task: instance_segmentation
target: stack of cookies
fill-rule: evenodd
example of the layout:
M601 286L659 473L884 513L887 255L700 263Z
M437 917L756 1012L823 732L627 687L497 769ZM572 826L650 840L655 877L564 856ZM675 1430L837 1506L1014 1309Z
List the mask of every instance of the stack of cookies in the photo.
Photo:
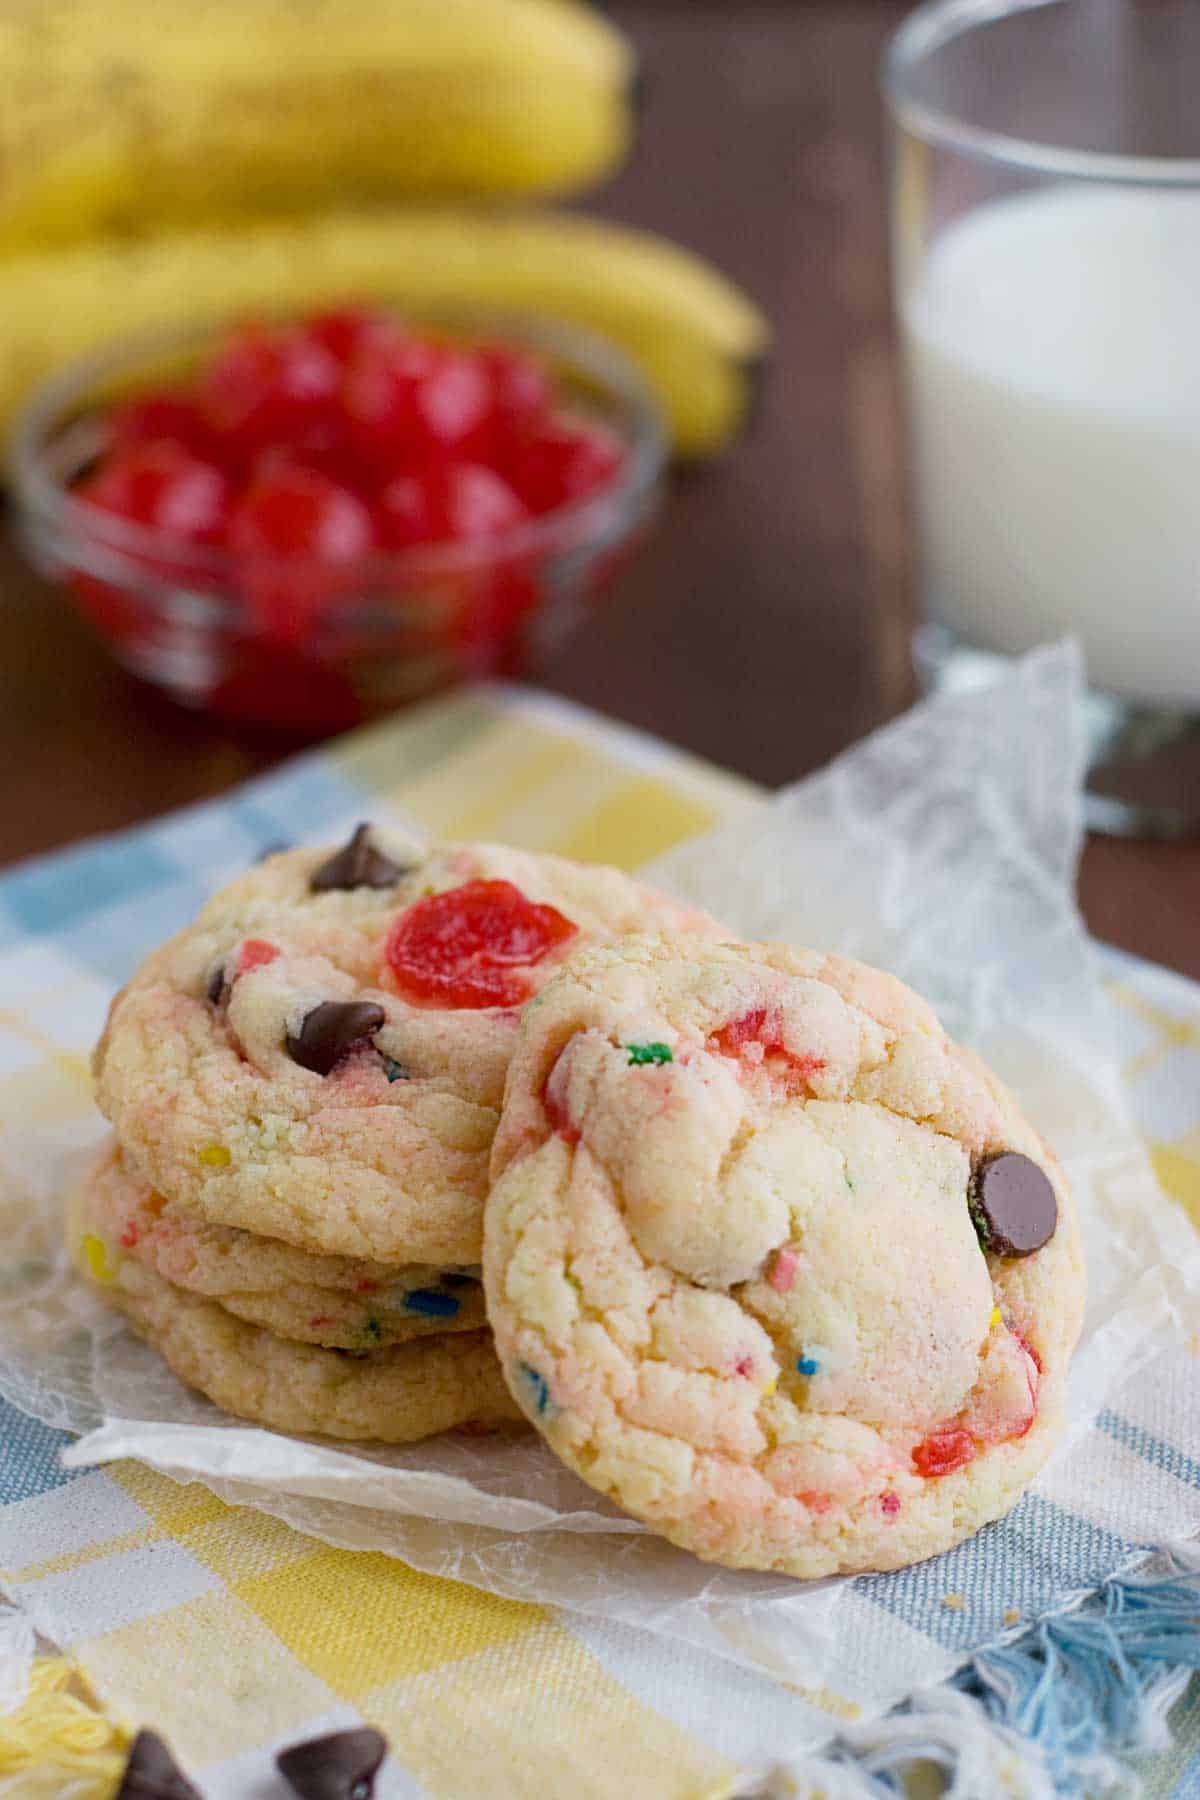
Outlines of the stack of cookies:
M403 1444L452 1427L520 1421L492 1348L479 1276L489 1159L521 1007L571 951L645 928L714 930L709 922L614 871L485 845L450 845L428 853L361 828L336 852L299 849L271 857L213 898L192 925L152 954L115 1001L95 1058L96 1098L115 1131L72 1199L70 1228L77 1261L184 1380L239 1416L285 1431Z
M403 1442L450 1427L527 1420L582 1479L671 1540L711 1561L805 1575L899 1567L948 1547L1007 1510L1033 1478L1062 1430L1066 1368L1080 1328L1084 1282L1078 1227L1060 1170L1007 1091L900 981L838 955L734 942L710 921L612 871L475 844L419 852L360 831L341 851L276 856L219 896L118 995L97 1058L98 1097L117 1134L76 1198L72 1229L80 1263L187 1380L234 1413L285 1430Z

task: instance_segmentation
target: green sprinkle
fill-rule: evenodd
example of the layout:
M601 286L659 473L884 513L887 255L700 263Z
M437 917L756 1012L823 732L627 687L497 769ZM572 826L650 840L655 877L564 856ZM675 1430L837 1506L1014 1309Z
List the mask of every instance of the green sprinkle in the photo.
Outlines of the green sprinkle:
M848 1189L852 1193L856 1191L854 1181L847 1172L845 1175L845 1182Z
M652 1042L643 1044L631 1044L627 1046L629 1065L634 1066L667 1064L673 1062L673 1053L669 1046L661 1042Z
M369 1315L365 1322L363 1329L364 1336L369 1343L378 1344L382 1339L383 1333L381 1324L378 1318L373 1315Z
M389 1057L383 1055L382 1060L385 1074L389 1083L408 1079L408 1073L400 1063Z

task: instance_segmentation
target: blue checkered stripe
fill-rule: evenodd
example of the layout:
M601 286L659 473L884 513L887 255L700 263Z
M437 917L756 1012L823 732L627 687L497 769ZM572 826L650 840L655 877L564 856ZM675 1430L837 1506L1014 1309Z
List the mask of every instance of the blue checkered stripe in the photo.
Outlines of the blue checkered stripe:
M183 926L219 883L271 851L336 828L364 800L361 791L328 760L310 755L221 799L194 806L141 828L84 843L65 852L27 862L0 879L0 953L47 938L81 965L116 982L127 977L150 945Z

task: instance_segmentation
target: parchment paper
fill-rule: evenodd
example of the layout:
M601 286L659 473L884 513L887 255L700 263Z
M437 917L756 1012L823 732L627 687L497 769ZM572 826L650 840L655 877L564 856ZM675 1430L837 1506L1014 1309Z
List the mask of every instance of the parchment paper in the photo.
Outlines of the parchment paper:
M1086 1330L1071 1378L1071 1429L1039 1486L1065 1507L1090 1479L1087 1446L1095 1415L1121 1385L1150 1380L1200 1314L1200 1240L1157 1188L1127 1115L1091 954L1071 894L1080 835L1081 679L1076 652L1065 646L1034 654L986 691L928 701L818 774L717 832L681 847L645 873L718 914L746 934L842 949L893 969L927 995L952 1029L994 1063L1063 1158L1082 1207L1091 1285ZM85 1435L66 1455L73 1466L135 1455L177 1479L199 1479L228 1500L249 1503L337 1545L385 1550L428 1572L652 1630L808 1686L834 1677L880 1701L889 1687L853 1673L845 1581L810 1583L708 1567L623 1517L563 1469L537 1442L447 1438L392 1452L291 1439L236 1423L187 1390L72 1277L60 1250L59 1195L91 1143L48 1123L0 1149L0 1390L26 1411ZM932 1648L908 1670L912 1683L939 1679L950 1657ZM1119 1495L1111 1529L1140 1542L1143 1522L1131 1516L1121 1528ZM1182 1493L1168 1536L1195 1529Z

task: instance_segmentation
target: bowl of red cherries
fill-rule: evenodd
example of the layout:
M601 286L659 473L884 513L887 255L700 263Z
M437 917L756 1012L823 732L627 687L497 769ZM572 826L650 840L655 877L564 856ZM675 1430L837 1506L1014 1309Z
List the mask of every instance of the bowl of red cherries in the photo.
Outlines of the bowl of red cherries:
M34 395L15 431L12 462L21 537L37 566L61 585L122 666L186 704L237 721L313 734L341 729L458 681L534 669L607 592L653 516L660 495L665 447L659 416L636 371L612 346L571 327L504 314L415 321L378 307L344 307L302 319L207 326L117 346L69 369Z

